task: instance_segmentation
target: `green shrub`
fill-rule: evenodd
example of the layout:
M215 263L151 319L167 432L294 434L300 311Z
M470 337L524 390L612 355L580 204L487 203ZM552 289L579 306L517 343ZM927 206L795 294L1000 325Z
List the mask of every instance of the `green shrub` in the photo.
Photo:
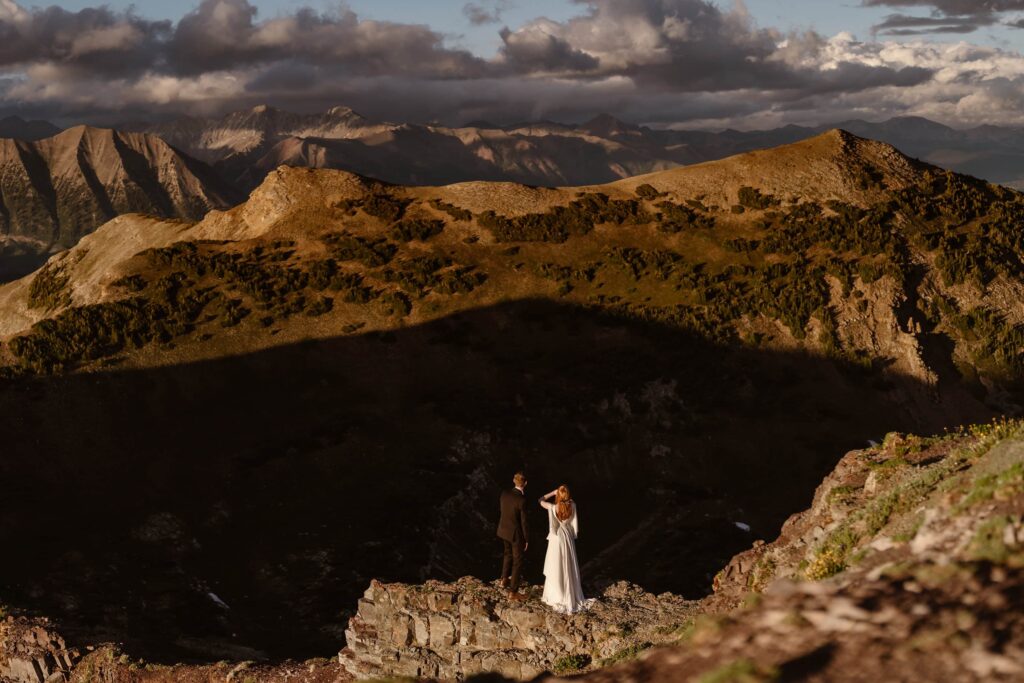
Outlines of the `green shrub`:
M758 209L762 210L777 206L782 202L771 195L761 193L758 189L747 186L742 186L738 192L738 204L743 207L751 209Z
M697 683L764 683L779 680L780 674L778 669L769 665L762 666L749 659L741 658L718 667L704 674L698 679Z
M471 221L473 217L472 211L464 209L438 199L432 199L429 204L434 208L447 214L457 221Z
M444 230L445 224L443 220L421 219L405 219L394 224L388 231L388 236L397 241L406 242L413 240L424 241L439 234Z
M552 672L558 675L565 675L575 673L583 670L589 666L592 660L590 656L585 654L571 654L563 657L555 661L552 666Z
M398 250L397 246L385 239L381 238L376 239L357 236L347 232L327 234L322 240L331 247L331 255L339 261L358 261L371 268L382 266L390 262Z
M400 317L404 317L410 314L412 310L412 304L408 296L399 292L386 292L380 296L378 300L385 315Z
M691 228L710 229L715 228L715 221L714 217L702 214L688 207L665 201L656 205L662 211L658 216L658 229L663 232L674 234Z
M442 294L468 293L487 280L486 275L477 271L472 267L455 266L450 259L428 256L402 260L394 266L385 270L382 275L386 281L396 283L406 292L420 298L433 291Z
M69 287L70 277L66 272L63 264L57 265L47 264L34 277L29 288L28 304L30 308L51 310L69 305L71 301Z
M351 212L356 209L361 209L367 214L388 223L400 220L411 200L384 193L374 193L359 199L344 200L338 204L340 209Z
M135 293L142 291L147 286L147 282L145 278L138 274L130 274L117 279L111 282L111 286L123 289Z
M642 199L653 200L661 196L664 194L660 192L650 184L644 183L635 188L635 194Z
M642 653L652 647L654 643L648 642L633 644L600 661L600 666L603 667L609 666L635 659Z
M574 235L584 235L592 231L595 225L606 223L618 224L639 223L649 218L637 200L610 200L607 195L596 193L583 193L567 206L554 206L544 213L536 213L513 217L501 216L492 211L485 212L478 217L480 225L493 233L497 242L545 242L562 243Z
M307 304L305 311L306 315L313 317L323 315L329 312L333 309L333 299L325 296L321 296L310 300Z

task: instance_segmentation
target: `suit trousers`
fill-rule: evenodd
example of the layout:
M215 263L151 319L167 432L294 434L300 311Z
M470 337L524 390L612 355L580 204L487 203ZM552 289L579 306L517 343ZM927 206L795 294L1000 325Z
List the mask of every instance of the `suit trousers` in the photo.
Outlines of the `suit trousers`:
M510 578L510 583L509 587L512 592L518 591L520 583L521 573L525 549L525 544L523 540L517 536L512 542L502 539L504 546L504 551L503 564L501 577L502 583L506 579Z

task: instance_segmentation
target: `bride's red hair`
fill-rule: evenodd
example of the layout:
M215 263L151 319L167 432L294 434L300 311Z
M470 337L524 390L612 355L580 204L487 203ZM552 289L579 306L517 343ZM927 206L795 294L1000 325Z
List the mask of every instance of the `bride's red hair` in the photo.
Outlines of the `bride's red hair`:
M562 485L558 487L556 495L556 513L559 519L565 521L572 515L572 501L571 494L567 486Z

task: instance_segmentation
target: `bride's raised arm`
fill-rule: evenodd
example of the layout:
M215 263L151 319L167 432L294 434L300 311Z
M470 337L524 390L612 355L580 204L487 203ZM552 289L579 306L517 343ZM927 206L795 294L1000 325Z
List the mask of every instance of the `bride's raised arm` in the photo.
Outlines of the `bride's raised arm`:
M554 504L547 502L547 499L551 498L557 495L557 489L547 494L546 494L539 499L539 502L542 507L546 509L550 509L554 507Z

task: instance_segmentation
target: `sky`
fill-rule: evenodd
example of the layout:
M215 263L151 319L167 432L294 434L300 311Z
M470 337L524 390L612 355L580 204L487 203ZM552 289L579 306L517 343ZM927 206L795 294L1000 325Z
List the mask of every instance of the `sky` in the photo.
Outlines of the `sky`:
M765 128L789 123L820 124L852 118L875 120L904 115L925 116L953 126L1024 125L1024 0L348 0L199 0L195 2L66 0L52 4L0 0L0 111L68 123L161 120L182 116L214 116L262 104L308 113L346 104L370 117L396 121L458 123L483 119L501 123L543 118L576 123L603 112L652 126Z

